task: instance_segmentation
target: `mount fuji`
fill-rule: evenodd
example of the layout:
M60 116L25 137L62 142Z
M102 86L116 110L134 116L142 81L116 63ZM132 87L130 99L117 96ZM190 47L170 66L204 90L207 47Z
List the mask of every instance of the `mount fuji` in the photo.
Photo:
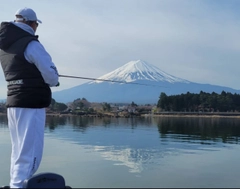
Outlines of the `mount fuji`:
M193 93L198 93L201 91L211 93L213 92L220 93L223 91L233 93L240 93L240 90L236 90L228 87L219 86L215 85L194 83L184 79L182 79L166 73L158 68L146 62L141 60L131 61L109 73L102 76L93 81L88 82L71 88L60 91L54 92L52 96L56 101L64 103L71 102L79 98L86 98L89 102L93 102L122 103L129 103L133 102L139 104L157 104L161 91L168 95L175 95L188 92Z

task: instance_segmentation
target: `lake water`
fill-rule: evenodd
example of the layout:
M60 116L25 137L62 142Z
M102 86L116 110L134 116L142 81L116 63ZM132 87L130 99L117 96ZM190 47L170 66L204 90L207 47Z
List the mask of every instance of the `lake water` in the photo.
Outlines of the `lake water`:
M240 129L240 119L236 118L203 118L199 117L195 118L161 117L156 118L152 117L138 118L100 118L78 117L59 117L48 116L45 132L45 145L43 157L38 173L43 172L54 172L63 175L68 186L79 188L124 188L128 187L147 188L155 187L198 188L210 187L221 188L240 188L240 147L239 143ZM9 175L10 153L11 147L6 116L0 116L0 148L1 154L0 185L8 185Z

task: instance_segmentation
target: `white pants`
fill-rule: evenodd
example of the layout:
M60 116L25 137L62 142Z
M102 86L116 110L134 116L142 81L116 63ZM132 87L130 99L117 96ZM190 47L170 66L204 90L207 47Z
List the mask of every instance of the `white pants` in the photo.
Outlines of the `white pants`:
M7 110L8 122L8 126L10 131L10 135L12 144L11 163L10 170L10 188L23 188L23 180L30 178L37 170L40 164L42 158L44 142L44 132L46 115L45 108L38 109L22 108L8 108Z

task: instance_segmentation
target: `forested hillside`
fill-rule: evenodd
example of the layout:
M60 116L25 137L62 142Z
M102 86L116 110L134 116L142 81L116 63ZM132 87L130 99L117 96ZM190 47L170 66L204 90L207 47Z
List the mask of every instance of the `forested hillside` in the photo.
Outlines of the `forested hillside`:
M240 111L240 95L235 93L235 94L230 93L223 91L219 94L215 93L216 92L211 93L207 93L202 91L199 94L189 93L184 94L167 96L165 93L161 93L159 99L157 106L163 110L164 111L185 111L194 112L198 111L211 112L217 111L221 112L234 111Z

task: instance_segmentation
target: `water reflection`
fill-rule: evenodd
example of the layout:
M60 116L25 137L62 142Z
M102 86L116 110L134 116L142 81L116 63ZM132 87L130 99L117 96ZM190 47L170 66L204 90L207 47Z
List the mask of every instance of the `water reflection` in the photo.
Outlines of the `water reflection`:
M8 123L7 119L7 116L5 115L0 115L0 128L4 128L7 127L7 121Z
M226 147L230 148L229 144L238 144L238 138L240 134L240 119L212 118L188 118L164 117L154 118L150 117L146 118L104 118L82 117L48 117L47 122L48 127L51 132L56 130L54 137L57 136L61 139L68 140L73 143L82 145L85 148L91 151L99 152L103 158L114 162L114 165L123 165L128 167L130 173L140 173L145 169L161 164L161 159L166 157L179 155L184 153L188 154L199 153L202 151L215 151Z
M199 117L163 117L155 118L151 117L143 118L105 118L83 117L70 117L48 116L47 119L47 125L50 130L54 130L62 126L69 125L73 127L75 131L84 132L89 128L98 126L107 128L120 127L127 127L133 129L133 130L138 127L144 127L145 129L157 126L160 137L163 142L167 138L171 138L183 142L188 142L192 143L196 140L204 144L211 144L210 140L211 141L216 142L231 143L238 144L238 139L240 135L240 119L236 118L231 118L205 117L207 118Z
M50 137L68 141L71 143L80 145L90 152L94 151L100 154L106 160L112 161L114 165L123 165L129 168L129 173L140 173L146 169L150 169L162 163L162 160L171 156L177 156L183 154L194 154L209 151L217 151L223 148L231 148L233 144L238 145L240 133L240 119L234 118L215 118L189 117L185 118L181 117L160 117L156 118L152 117L132 118L105 118L83 117L72 116L72 117L47 116L46 125L46 137ZM0 127L7 127L7 120L6 116L0 116Z
M240 120L236 118L208 118L210 117L204 118L201 117L197 118L181 118L174 117L168 118L158 119L158 127L160 135L162 139L170 137L176 140L183 142L199 142L203 144L212 144L212 142L218 142L239 144L240 128Z
M112 118L106 117L100 118L92 117L88 117L68 116L70 117L64 116L61 117L57 116L47 116L47 124L49 127L49 128L54 130L54 129L60 125L71 125L75 127L81 128L81 129L93 126L103 126L107 127L113 124L116 125L127 125L132 127L133 128L137 126L142 125L147 126L152 125L152 121L148 119L143 118Z

